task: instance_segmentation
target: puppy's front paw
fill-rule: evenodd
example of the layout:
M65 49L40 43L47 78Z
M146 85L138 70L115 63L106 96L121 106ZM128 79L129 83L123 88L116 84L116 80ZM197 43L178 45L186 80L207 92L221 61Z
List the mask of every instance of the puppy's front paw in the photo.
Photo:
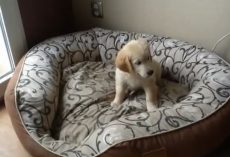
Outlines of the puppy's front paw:
M115 101L112 101L110 105L113 107L119 106L120 104Z
M156 104L149 102L145 105L147 105L147 111L150 112L151 112L157 109L157 104Z

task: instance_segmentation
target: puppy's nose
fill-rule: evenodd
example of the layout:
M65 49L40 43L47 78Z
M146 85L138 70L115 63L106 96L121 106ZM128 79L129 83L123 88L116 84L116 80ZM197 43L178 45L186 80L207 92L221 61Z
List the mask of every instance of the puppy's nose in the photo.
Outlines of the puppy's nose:
M151 76L152 75L154 71L152 70L150 70L147 72L148 76Z

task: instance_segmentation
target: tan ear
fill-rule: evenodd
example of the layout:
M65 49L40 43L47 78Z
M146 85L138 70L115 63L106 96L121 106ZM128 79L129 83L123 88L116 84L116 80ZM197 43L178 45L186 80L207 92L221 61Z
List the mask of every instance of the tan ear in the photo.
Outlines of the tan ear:
M129 58L125 53L119 52L118 51L118 55L117 55L115 63L116 67L125 72L131 72L132 70L132 66L129 60Z

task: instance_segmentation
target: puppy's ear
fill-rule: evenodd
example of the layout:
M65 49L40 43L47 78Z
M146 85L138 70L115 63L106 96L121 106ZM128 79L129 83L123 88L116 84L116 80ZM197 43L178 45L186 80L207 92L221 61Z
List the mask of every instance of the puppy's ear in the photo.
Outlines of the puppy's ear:
M125 72L129 72L129 74L132 70L132 66L130 62L129 58L126 54L121 52L122 50L119 52L118 51L118 55L117 55L115 63L116 67Z

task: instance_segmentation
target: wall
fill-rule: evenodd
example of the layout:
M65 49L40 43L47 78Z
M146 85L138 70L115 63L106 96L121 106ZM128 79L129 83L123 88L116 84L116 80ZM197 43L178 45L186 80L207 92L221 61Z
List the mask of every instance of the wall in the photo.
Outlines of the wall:
M103 0L104 8L104 19L98 19L91 16L90 4L91 0L73 0L73 5L75 16L75 21L77 29L87 29L96 26L113 29L133 31L150 33L163 36L169 36L178 39L187 41L191 43L198 44L210 50L218 39L230 31L230 0L156 0ZM229 37L217 46L216 52L230 61L230 41L230 37Z
M22 20L25 32L28 45L29 49L30 48L36 44L46 39L51 37L69 33L74 31L73 29L74 27L72 5L72 0L22 0L18 0L18 2L20 10L22 16Z
M15 64L17 64L20 59L25 53L27 49L27 45L25 37L24 30L22 24L21 18L18 6L17 0L0 0L0 4L1 6L4 19L7 33L9 40L10 45L14 60ZM7 82L3 82L5 83L0 84L0 100L3 95L6 87Z

